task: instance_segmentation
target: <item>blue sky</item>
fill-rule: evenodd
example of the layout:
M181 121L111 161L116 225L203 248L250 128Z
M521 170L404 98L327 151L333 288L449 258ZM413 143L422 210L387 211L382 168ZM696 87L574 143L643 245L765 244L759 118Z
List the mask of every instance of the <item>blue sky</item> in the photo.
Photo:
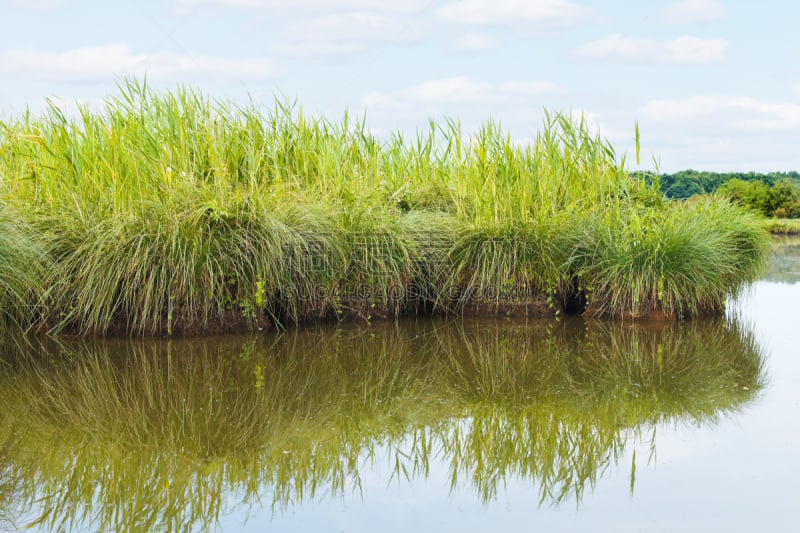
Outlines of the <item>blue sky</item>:
M122 76L147 76L149 85L167 89L183 83L202 90L206 95L271 106L276 94L295 99L305 112L339 118L345 110L365 116L369 127L383 137L398 129L408 133L427 126L428 118L457 117L469 133L490 117L500 122L520 144L534 137L541 124L544 109L566 111L585 118L631 159L635 121L640 125L644 168L652 168L651 154L665 173L686 168L709 170L800 170L800 11L800 2L703 0L655 1L521 0L174 0L161 1L0 0L0 116L8 117L24 110L42 111L46 97L57 98L67 110L77 101L99 106Z

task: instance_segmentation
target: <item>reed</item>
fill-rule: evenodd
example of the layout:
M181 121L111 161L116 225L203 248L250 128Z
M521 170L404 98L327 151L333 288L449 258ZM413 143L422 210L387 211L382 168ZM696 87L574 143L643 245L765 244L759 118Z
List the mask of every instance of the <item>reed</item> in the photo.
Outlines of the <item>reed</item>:
M581 228L573 245L573 269L588 295L590 314L639 317L655 309L681 318L721 312L726 298L742 287L741 279L754 279L764 266L764 258L769 252L769 243L764 241L757 217L743 213L732 205L716 200L703 200L686 205L656 199L657 206L625 205L600 210L579 221Z
M79 332L146 334L261 327L320 318L390 316L412 311L460 311L476 298L498 304L547 299L549 313L561 312L569 301L585 301L588 288L599 315L636 316L655 308L671 316L693 316L699 310L716 310L754 276L766 256L766 236L750 215L717 197L696 206L661 199L652 187L629 174L609 143L580 121L559 113L548 114L534 142L518 147L498 125L488 121L476 135L467 138L456 121L434 124L408 141L398 133L384 143L346 114L338 121L304 116L301 108L279 101L269 110L214 101L188 88L160 94L134 81L126 81L99 112L85 108L72 120L53 104L41 117L26 113L0 125L0 203L4 210L0 248L5 314L24 324ZM13 250L18 235L32 235L36 258Z
M288 511L302 502L360 492L362 475L377 463L387 482L424 479L437 467L449 471L453 489L472 490L482 501L492 502L507 482L522 481L537 489L542 504L580 503L582 496L637 443L657 447L655 428L668 432L671 425L708 425L735 413L756 398L765 381L763 351L752 332L734 321L713 320L649 326L597 321L432 321L315 327L243 338L127 340L33 339L30 344L3 342L0 364L0 474L0 502L19 528L37 520L42 529L166 530L208 529L233 509L250 505Z

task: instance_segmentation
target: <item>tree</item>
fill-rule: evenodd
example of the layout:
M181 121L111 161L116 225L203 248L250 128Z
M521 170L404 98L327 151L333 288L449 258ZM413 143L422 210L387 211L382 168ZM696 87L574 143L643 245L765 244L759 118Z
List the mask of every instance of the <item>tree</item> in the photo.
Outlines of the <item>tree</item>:
M767 217L800 217L800 188L792 181L788 179L779 179L771 186L759 181L746 181L738 178L734 178L727 181L718 188L718 192Z

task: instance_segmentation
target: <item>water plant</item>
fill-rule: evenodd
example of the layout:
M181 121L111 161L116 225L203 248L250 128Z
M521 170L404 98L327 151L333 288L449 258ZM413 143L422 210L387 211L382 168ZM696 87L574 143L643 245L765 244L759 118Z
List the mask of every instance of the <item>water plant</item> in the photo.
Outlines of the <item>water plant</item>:
M776 235L796 235L800 234L800 220L796 219L764 219L764 226L769 233Z
M29 261L0 242L0 280L10 280L4 293L12 306L35 311L21 314L22 324L80 332L146 334L261 327L327 317L395 316L404 312L461 311L477 300L508 310L507 304L546 301L541 313L582 312L589 303L599 315L640 316L655 310L667 316L685 317L718 308L752 278L766 257L767 240L757 220L721 197L693 206L662 199L656 187L629 173L611 145L585 123L560 113L548 114L534 142L520 147L491 120L469 138L455 121L433 124L408 142L398 133L383 143L369 132L364 122L345 115L339 122L305 116L301 108L278 101L269 110L212 100L189 88L160 94L135 81L125 81L100 111L82 107L77 118L69 118L54 104L40 117L27 113L0 124L0 206L14 216L3 219L4 235L33 234L42 260ZM24 272L28 264L44 267L41 273ZM22 279L39 279L42 283L18 286Z
M43 280L52 266L43 246L43 239L25 221L20 219L16 213L0 204L0 323L15 325L19 329L25 329L37 319L39 300L46 290Z

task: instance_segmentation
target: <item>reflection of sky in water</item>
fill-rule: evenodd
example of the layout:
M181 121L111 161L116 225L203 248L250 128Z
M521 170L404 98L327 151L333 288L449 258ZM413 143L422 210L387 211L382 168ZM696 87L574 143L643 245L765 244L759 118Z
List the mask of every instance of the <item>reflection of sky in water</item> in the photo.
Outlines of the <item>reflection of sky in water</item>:
M365 484L363 502L359 496L305 505L277 518L271 526L284 531L449 531L683 531L756 531L789 532L800 531L800 516L797 512L798 476L800 467L800 238L780 250L767 275L737 304L742 320L752 325L767 354L768 386L756 402L714 426L657 427L656 458L647 466L648 445L636 446L637 469L634 496L630 495L629 469L633 452L629 448L619 463L598 480L594 491L587 490L578 508L572 501L555 507L539 506L537 490L524 480L510 481L495 503L484 507L473 492L463 489L450 494L447 466L441 463L434 464L426 482L384 484L386 477L376 472ZM254 532L268 526L268 521L255 520L249 524Z
M800 283L800 237L791 236L789 237L774 237L775 245L772 259L766 273L763 278L768 281L790 283Z
M289 504L285 510L272 511L269 490L265 488L261 505L241 505L242 494L227 494L228 512L219 520L222 531L337 531L360 532L385 531L629 531L797 531L796 476L800 471L800 394L797 389L800 382L800 317L796 307L800 299L800 279L786 276L800 271L800 240L779 249L765 281L760 281L734 306L743 323L755 334L767 358L767 386L753 403L715 423L661 423L656 427L655 456L651 459L649 433L638 441L629 437L619 462L610 461L607 469L599 472L593 488L588 483L579 504L573 497L557 505L548 500L540 506L539 483L512 475L499 485L496 498L485 504L467 475L452 490L450 466L446 454L434 449L428 473L398 480L389 448L378 444L371 459L362 454L359 469L362 489L338 494L318 493L315 498ZM634 450L636 455L635 488L632 496L630 473Z

